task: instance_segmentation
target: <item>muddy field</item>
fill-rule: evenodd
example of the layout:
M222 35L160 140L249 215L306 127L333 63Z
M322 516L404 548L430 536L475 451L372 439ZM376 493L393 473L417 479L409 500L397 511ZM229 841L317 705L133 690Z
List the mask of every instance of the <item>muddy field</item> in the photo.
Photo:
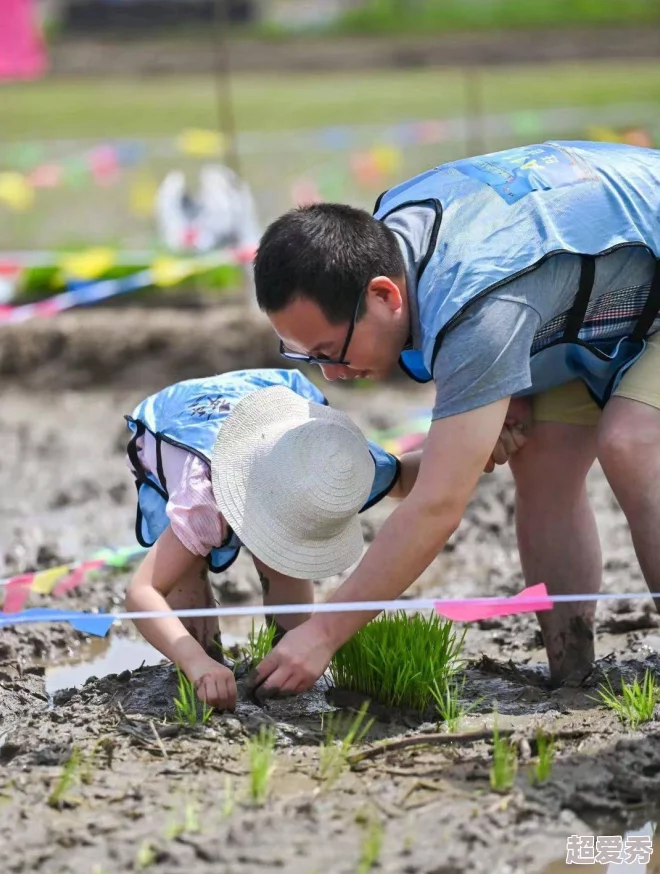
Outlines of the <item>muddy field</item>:
M598 606L598 664L582 689L549 690L534 616L490 620L468 628L466 697L482 700L462 724L461 733L485 730L485 739L399 748L357 764L329 787L317 778L322 712L336 706L357 706L322 681L311 694L260 708L242 699L234 715L216 715L201 729L180 729L173 721L174 674L136 636L130 625L114 626L107 640L92 642L65 626L30 626L0 631L0 840L3 874L117 874L132 871L246 874L259 871L342 874L372 870L410 874L531 874L563 871L567 835L615 835L656 822L653 802L660 800L660 722L630 733L590 698L606 674L616 683L649 667L660 672L660 622L649 602ZM214 314L196 329L186 315L161 312L143 322L139 314L98 310L0 336L0 367L3 377L0 411L0 513L1 575L87 557L99 547L133 543L134 489L124 461L125 432L121 418L145 395L175 378L244 364L247 347L253 364L274 364L272 345L259 324L244 327L250 342L237 343L237 317ZM515 593L523 587L513 532L513 491L509 472L500 470L482 480L459 532L409 594L454 596ZM593 471L590 484L603 540L605 590L644 591L624 520L599 470ZM398 384L384 388L326 387L331 401L348 410L365 430L390 426L408 413L430 406L428 391ZM277 728L276 766L268 801L260 808L249 802L246 739L264 724ZM496 706L501 729L511 729L521 757L515 789L502 796L490 791L488 776L492 747L488 736ZM30 602L84 609L116 609L121 605L128 573L104 571L64 598ZM242 557L228 573L215 579L219 598L230 603L253 603L259 586L249 558ZM538 727L556 733L558 754L550 780L532 788L526 771ZM436 725L378 709L370 741L438 733ZM394 505L387 501L365 514L363 523L369 540ZM61 778L74 749L78 761L68 785ZM224 627L238 639L246 633L245 622ZM319 585L319 597L338 584L335 578ZM610 870L659 871L657 858L647 867Z

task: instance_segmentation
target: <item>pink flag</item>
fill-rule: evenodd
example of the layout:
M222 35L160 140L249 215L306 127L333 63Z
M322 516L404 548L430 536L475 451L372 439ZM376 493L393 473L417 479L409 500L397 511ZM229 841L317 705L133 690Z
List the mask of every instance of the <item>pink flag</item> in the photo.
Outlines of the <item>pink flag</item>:
M545 583L541 583L527 588L515 596L495 604L482 604L462 603L450 604L439 602L435 605L436 613L450 620L468 622L499 616L530 612L535 612L552 609L553 603L548 596Z
M39 77L46 71L46 61L44 47L38 30L33 0L0 0L0 80L31 79Z

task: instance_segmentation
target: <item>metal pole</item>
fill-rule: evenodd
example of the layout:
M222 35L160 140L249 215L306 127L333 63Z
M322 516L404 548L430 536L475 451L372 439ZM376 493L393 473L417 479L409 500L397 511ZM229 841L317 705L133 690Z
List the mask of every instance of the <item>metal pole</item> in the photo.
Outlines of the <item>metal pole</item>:
M214 13L214 26L211 30L213 42L213 53L218 113L218 122L220 131L226 139L225 163L240 176L240 164L237 145L235 117L231 85L231 67L229 43L229 29L230 25L229 0L215 0Z

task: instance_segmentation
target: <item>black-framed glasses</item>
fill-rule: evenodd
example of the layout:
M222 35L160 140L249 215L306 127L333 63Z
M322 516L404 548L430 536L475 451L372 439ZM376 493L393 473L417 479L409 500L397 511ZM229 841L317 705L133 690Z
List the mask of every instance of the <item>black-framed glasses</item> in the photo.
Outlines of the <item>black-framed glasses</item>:
M292 360L299 361L324 366L330 365L335 366L350 366L350 362L345 357L353 337L354 332L359 315L360 308L365 295L365 290L359 295L350 325L349 326L339 357L335 359L327 356L311 356L304 353L299 353L288 350L280 340L280 354L285 358Z

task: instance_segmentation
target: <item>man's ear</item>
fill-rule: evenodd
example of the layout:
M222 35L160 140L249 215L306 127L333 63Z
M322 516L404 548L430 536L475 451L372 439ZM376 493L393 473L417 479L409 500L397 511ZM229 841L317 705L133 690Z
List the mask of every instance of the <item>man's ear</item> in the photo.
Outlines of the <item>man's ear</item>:
M379 306L385 305L392 313L399 312L403 304L403 299L400 287L393 279L385 276L377 276L371 280L367 288L367 300L371 299L375 303Z

